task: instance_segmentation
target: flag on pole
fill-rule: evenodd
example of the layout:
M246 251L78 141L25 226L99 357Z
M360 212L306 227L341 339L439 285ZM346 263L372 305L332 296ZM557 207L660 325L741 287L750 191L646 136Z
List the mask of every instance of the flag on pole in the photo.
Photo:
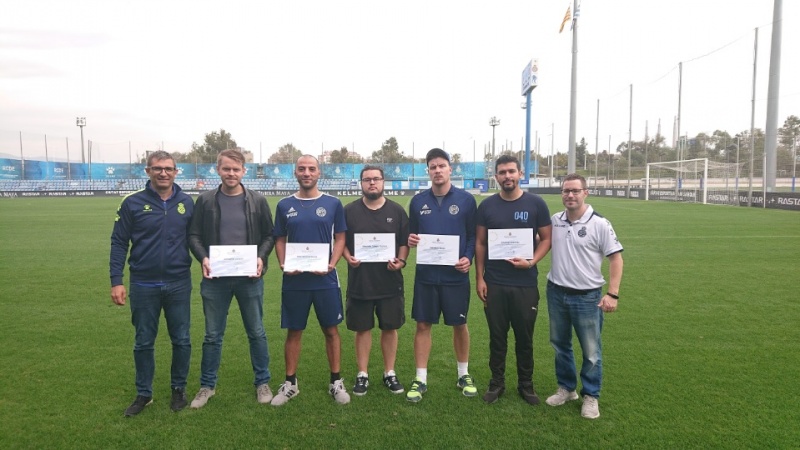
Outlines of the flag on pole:
M570 21L571 17L571 5L569 5L560 27L559 32L560 33L562 32L566 23Z
M578 0L577 5L576 3L576 8L573 21L571 22L571 26L570 31L572 31L576 22L580 15L580 0Z

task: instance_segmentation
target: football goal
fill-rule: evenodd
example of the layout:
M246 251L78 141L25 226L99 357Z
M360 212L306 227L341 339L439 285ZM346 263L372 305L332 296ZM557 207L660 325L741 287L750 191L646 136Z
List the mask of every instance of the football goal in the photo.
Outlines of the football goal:
M697 159L648 163L646 169L645 187L646 187L645 199L709 204L739 205L739 198L740 166L735 163L725 163L710 161L706 158Z

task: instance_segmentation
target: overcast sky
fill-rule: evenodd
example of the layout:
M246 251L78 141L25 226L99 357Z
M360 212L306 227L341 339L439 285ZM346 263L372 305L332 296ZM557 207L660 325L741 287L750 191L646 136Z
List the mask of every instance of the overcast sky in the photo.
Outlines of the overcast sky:
M81 142L75 116L86 116L85 137L93 141L96 162L127 162L129 140L134 152L163 146L168 151L185 151L208 132L224 128L259 161L289 141L305 152L316 154L345 146L367 156L393 135L404 153L419 157L434 145L473 160L473 144L479 160L493 133L488 120L494 115L502 122L496 129L496 148L520 149L525 133L525 112L521 107L521 72L531 57L539 60L539 86L533 91L532 137L538 133L542 153L567 150L568 140L572 34L568 25L560 35L558 29L570 0L494 1L283 1L64 1L28 0L4 2L0 25L0 153L19 155L19 134L21 130L25 157L43 154L45 134L51 156L62 152L69 137L72 161ZM659 122L669 143L678 111L678 62L683 62L682 132L693 134L723 129L733 134L750 128L754 30L758 28L758 62L755 127L765 129L773 3L768 0L676 0L672 1L584 0L581 5L578 32L577 139L585 138L594 153L598 98L600 102L599 151L628 138L630 88L633 84L633 139L655 134ZM783 50L780 75L779 127L789 114L800 115L800 0L783 1Z

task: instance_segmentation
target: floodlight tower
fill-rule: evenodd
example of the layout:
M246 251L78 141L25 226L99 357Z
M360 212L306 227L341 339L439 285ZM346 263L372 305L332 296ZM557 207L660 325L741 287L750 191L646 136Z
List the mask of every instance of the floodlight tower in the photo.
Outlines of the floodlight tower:
M492 128L492 156L494 160L495 154L495 127L500 125L500 120L494 116L490 118L489 124Z
M77 117L76 120L76 124L79 128L80 126L81 134L81 141L82 159L82 163L85 163L84 142L83 127L86 126L86 118L84 117Z

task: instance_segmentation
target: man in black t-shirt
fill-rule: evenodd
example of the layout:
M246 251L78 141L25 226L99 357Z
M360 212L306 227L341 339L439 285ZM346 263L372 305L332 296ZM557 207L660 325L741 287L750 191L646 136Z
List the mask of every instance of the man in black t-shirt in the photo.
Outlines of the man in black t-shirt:
M490 354L489 365L492 375L489 387L483 398L488 403L494 403L505 391L505 363L508 344L507 337L509 326L513 329L516 343L515 347L517 363L518 391L521 397L531 405L537 405L540 401L534 389L532 379L534 367L533 350L533 333L538 310L539 297L536 265L550 250L552 226L549 211L545 202L538 196L524 191L519 187L520 163L514 156L502 155L496 160L495 177L502 191L484 200L478 207L475 257L477 294L483 303L490 334ZM517 236L530 242L515 241L506 236ZM489 250L490 244L495 244L494 255Z
M372 341L371 330L374 326L374 317L378 316L378 323L381 330L381 345L384 361L383 383L392 393L399 394L404 393L404 386L398 381L394 368L398 343L398 330L405 322L404 282L401 270L405 267L409 250L408 246L409 222L404 208L383 196L384 176L382 167L366 165L361 172L362 198L345 206L345 216L347 224L346 245L343 255L349 265L346 307L346 322L348 329L356 332L355 343L358 372L353 390L356 396L366 395L369 386L368 365ZM360 259L377 259L368 255L380 255L381 249L392 241L395 252L384 260L368 262Z

